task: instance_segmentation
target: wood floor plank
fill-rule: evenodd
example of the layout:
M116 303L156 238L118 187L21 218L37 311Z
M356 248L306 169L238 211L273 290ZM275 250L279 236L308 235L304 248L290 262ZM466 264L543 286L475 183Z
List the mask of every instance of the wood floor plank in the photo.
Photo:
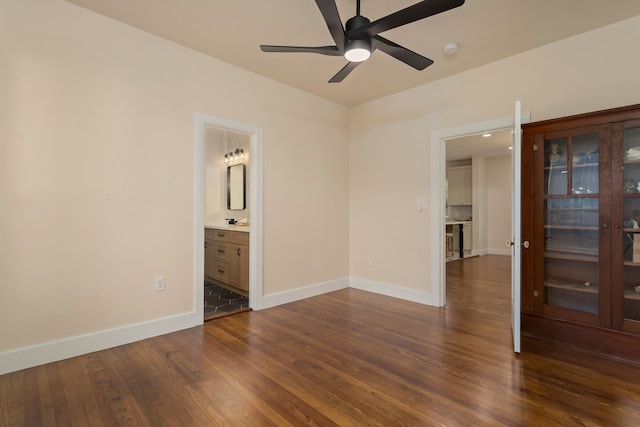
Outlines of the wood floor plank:
M447 306L439 309L350 288L265 310L242 313L208 322L202 326L51 364L0 376L0 426L371 426L463 426L476 425L507 426L619 426L640 425L640 365L606 358L562 344L523 338L521 356L512 353L510 329L510 258L491 255L447 263Z

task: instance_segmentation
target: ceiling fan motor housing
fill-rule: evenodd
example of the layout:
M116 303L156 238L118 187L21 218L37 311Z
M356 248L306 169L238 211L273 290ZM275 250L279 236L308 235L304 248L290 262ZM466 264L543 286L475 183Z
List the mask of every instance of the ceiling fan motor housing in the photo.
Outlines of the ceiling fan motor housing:
M354 30L370 23L369 19L360 15L356 15L348 20L345 25L346 32L345 37L345 45L344 50L349 51L353 49L364 49L371 52L372 48L372 44L370 36L365 33L363 33L353 36L350 35Z
M366 33L362 33L355 36L351 36L350 33L357 29L370 23L371 21L367 18L360 15L356 15L351 18L347 21L345 25L346 33L346 43L347 43L353 40L366 40L370 43L370 37Z

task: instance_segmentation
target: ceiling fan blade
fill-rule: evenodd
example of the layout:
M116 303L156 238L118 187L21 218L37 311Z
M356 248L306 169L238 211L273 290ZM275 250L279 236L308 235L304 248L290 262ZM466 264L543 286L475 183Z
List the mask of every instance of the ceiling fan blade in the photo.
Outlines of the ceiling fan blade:
M414 22L449 10L463 5L466 0L425 0L420 2L365 25L355 29L349 33L349 37L355 36L361 34L365 34L372 36L382 32Z
M335 0L316 0L316 3L322 14L333 39L336 44L341 53L344 50L345 40L344 28L339 15Z
M264 52L274 52L287 53L291 52L298 53L312 53L325 55L332 56L343 56L336 46L323 46L315 47L293 46L284 46L264 45L260 45L260 49Z
M361 62L348 62L340 71L329 80L329 83L338 83L343 81Z
M378 35L372 36L372 43L374 47L388 54L410 66L418 70L422 70L433 64L432 60L416 53L385 38Z

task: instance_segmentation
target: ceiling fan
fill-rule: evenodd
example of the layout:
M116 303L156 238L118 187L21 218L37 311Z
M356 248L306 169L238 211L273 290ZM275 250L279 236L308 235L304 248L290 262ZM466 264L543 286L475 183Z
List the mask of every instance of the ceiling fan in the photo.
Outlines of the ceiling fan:
M377 49L382 51L418 70L422 70L431 65L433 61L391 41L378 34L446 11L463 5L466 0L425 0L391 14L372 22L360 14L360 0L357 0L356 15L347 20L344 29L339 15L335 0L315 0L322 14L333 39L336 45L311 47L293 46L260 45L262 52L285 52L312 53L333 56L343 56L350 62L330 79L329 83L337 83L342 81L362 62L369 58L372 52Z

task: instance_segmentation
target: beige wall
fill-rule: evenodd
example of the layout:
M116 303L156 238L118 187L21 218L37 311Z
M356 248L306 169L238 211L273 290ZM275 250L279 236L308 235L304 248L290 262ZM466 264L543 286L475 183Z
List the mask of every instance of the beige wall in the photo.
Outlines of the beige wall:
M508 254L511 250L507 248L505 242L511 238L512 180L512 168L511 155L486 158L486 198L487 214L486 239L487 243L485 247L489 253L498 254Z
M196 112L264 127L264 294L348 277L347 108L266 79L59 0L5 0L0 19L0 352L193 311L194 291L194 116ZM153 292L153 277L166 276L166 292Z
M530 111L533 121L636 103L640 103L638 80L640 57L635 53L640 42L640 16L632 19L440 80L427 85L352 108L349 121L350 233L350 277L428 292L432 290L428 268L430 261L430 241L435 237L429 227L429 212L416 213L415 198L421 196L430 197L429 166L429 148L431 132L513 114L514 101L522 99L523 111ZM368 264L366 254L375 254L375 261Z

